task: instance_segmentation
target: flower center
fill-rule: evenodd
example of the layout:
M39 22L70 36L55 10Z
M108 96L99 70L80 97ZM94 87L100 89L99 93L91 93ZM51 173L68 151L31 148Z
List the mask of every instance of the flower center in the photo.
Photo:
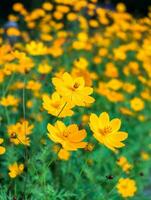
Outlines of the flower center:
M127 189L127 185L123 185L121 186L123 189Z
M56 102L52 103L52 105L54 108L58 108L60 105L60 103L59 102Z
M81 85L79 83L75 83L73 87L75 89L76 89Z
M100 134L104 136L112 132L112 128L109 126L108 126L103 129L101 129L99 130Z
M69 134L69 132L65 131L63 132L63 136L67 138Z
M78 87L79 89L80 84L76 82L75 81L74 85L68 86L68 90L69 89L73 91L75 91Z

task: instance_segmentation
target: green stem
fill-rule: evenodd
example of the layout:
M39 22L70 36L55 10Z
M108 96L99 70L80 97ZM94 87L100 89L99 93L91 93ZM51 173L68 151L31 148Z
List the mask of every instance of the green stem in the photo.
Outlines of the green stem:
M48 169L55 160L56 162L57 157L56 157L51 160L50 161L47 166ZM57 153L57 156L59 152L61 148L61 146L56 153Z
M8 125L10 122L10 120L8 112L7 107L5 107L5 111L7 122Z
M66 106L67 105L67 101L63 106L58 114L55 119L55 123L56 122L58 118Z
M6 95L9 89L9 87L14 78L15 74L16 73L13 73L10 78L6 87L5 91L3 93L3 97Z
M78 176L74 185L73 189L76 189L76 187L78 184L81 176L84 170L85 167L85 163L86 165L88 161L88 156L87 156L83 165L81 168L80 172Z
M26 80L26 78L25 76L24 79L24 85L22 95L22 102L23 108L22 106L23 112L23 118L25 122L26 119L26 109L25 94ZM28 160L28 149L26 145L25 146L25 155L24 153L25 161L25 165L27 169L27 170L26 174L28 171L28 166L27 168ZM25 176L24 185L24 192L23 190L24 194L24 200L26 197L26 190L27 180L27 176ZM26 136L26 122L24 128L25 134L25 138ZM26 73L25 75L26 76Z
M47 166L48 169L51 165L56 159L56 157L52 159L51 159Z
M16 186L16 181L15 179L14 188L14 193L15 199L17 197Z

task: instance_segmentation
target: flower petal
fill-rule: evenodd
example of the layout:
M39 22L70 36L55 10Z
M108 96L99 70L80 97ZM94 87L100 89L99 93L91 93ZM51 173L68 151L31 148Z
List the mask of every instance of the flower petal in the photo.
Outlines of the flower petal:
M93 114L93 112L90 116L90 121L89 125L91 130L95 133L96 132L98 132L99 126L99 119L96 114Z
M100 127L101 129L107 126L108 126L109 122L109 116L107 112L102 112L104 113L101 113L99 117L99 121Z
M6 150L4 147L0 146L0 155L4 154Z
M120 129L121 125L121 120L117 118L116 118L112 120L111 120L109 124L109 125L112 129L113 132L116 132Z

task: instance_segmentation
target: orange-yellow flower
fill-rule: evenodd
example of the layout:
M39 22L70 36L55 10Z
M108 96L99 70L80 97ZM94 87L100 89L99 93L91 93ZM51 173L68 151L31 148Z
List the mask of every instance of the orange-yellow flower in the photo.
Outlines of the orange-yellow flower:
M144 104L143 100L139 99L141 98L136 97L134 98L130 101L131 107L134 111L140 111L144 109Z
M126 157L123 156L119 158L117 162L117 166L118 164L122 169L124 172L129 173L129 171L133 168L132 164L129 163Z
M19 99L13 96L13 95L9 95L6 97L2 97L2 98L0 102L1 105L5 107L12 106L17 106L19 102Z
M88 65L88 61L83 57L79 57L81 58L75 60L74 62L74 66L79 69L83 69L82 70L86 69Z
M133 114L133 112L127 108L126 107L122 107L119 109L122 114L132 116Z
M86 87L85 84L83 77L73 78L69 73L65 72L62 77L63 78L58 78L56 77L52 79L52 81L57 91L64 99L67 103L70 103L74 105L81 106L85 106L94 102L94 98L88 95L92 94L93 90L91 87Z
M32 41L28 44L26 44L26 49L29 54L35 56L43 55L47 54L47 47L41 42Z
M52 68L49 64L45 63L43 63L39 65L38 68L38 72L42 74L49 74L51 72Z
M121 142L124 140L128 137L128 134L125 132L119 131L121 124L121 120L117 118L113 119L110 122L108 113L104 112L103 113L102 112L98 118L97 115L93 114L90 115L90 123L89 125L93 133L93 135L99 142L103 144L110 149L114 151L117 149L115 148L120 148L124 146L126 146Z
M24 165L22 164L17 164L15 161L15 163L9 166L9 172L10 170L9 175L11 178L16 178L18 176L22 173L24 169Z
M48 2L44 2L42 6L44 10L49 11L53 9L53 5L52 4Z
M116 7L117 11L120 12L125 12L126 11L126 7L124 3L118 3Z
M28 82L26 86L27 89L34 91L39 91L40 90L42 85L41 84L40 82L32 80L28 81Z
M20 36L20 32L17 28L13 27L10 27L7 31L7 35L10 36Z
M1 146L0 147L0 155L4 154L6 150L5 147ZM0 146L2 144L4 140L1 138L0 139Z
M34 127L33 125L29 125L29 122L28 121L24 121L21 123L19 122L15 124L9 125L7 128L8 133L10 137L10 141L15 144L17 145L19 144L30 145L30 141L29 136L32 132L32 130Z
M137 190L136 184L134 180L129 178L120 178L116 187L117 187L118 193L122 195L121 196L125 198L129 197L133 197L135 193Z
M141 159L145 160L149 160L150 159L150 155L146 152L142 151L141 154Z
M80 130L79 130L77 125L76 124L72 124L68 126L66 126L63 122L59 121L57 121L54 126L50 124L47 125L48 133L49 131L48 136L52 141L56 143L60 143L62 146L62 148L68 151L75 151L79 148L85 148L85 147L87 144L88 143L81 141L86 138L86 131L84 129Z

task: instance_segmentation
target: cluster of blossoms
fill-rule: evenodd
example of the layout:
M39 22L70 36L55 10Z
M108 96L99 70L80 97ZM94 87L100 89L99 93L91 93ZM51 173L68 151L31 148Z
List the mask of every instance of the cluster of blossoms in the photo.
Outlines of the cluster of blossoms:
M82 106L86 107L90 106L90 104L94 102L94 98L90 96L94 90L90 87L85 86L85 80L81 77L73 78L69 73L65 72L61 77L56 77L52 79L52 82L55 87L56 91L53 93L51 99L48 95L43 97L43 105L44 109L46 109L48 113L54 115L58 118L64 118L73 115L73 111L71 109L76 106ZM85 148L88 143L83 141L86 137L86 129L79 130L78 125L76 124L71 124L67 126L61 121L56 121L54 127L52 124L48 124L47 128L49 133L48 132L48 136L53 142L61 144L61 148L58 154L60 158L69 159L69 151L75 151L79 148ZM117 118L110 121L109 116L106 112L102 112L98 118L93 112L90 116L90 120L89 125L93 133L93 135L99 142L103 144L110 149L114 151L118 148L120 148L125 145L121 142L127 138L127 133L119 131L121 124L121 120Z

